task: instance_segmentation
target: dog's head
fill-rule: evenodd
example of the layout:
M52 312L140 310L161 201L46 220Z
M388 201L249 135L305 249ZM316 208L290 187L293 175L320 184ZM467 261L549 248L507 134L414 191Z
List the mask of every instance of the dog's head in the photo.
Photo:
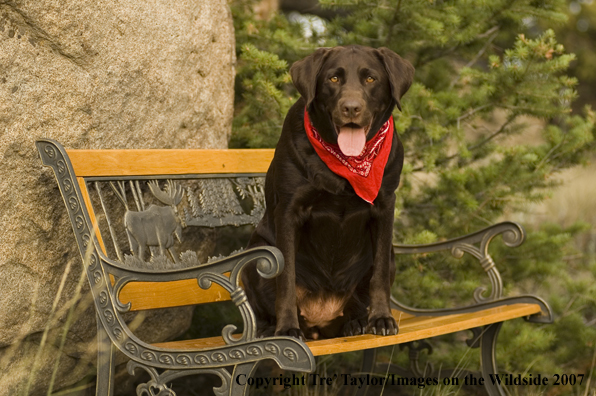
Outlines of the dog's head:
M319 49L309 56L293 64L290 71L294 84L304 99L312 121L323 139L329 143L338 144L344 155L355 156L361 153L366 142L372 138L391 114L395 105L401 110L400 100L409 88L413 80L414 68L409 62L387 48L376 49L360 46L349 46L345 47L325 48Z

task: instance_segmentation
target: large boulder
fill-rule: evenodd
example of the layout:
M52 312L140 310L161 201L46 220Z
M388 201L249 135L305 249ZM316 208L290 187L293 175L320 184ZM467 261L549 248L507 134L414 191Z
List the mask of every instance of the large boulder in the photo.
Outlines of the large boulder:
M0 352L0 394L46 394L55 366L57 371L53 386L54 391L75 382L89 372L88 360L93 356L92 342L96 332L94 310L78 304L61 347L64 325L69 319L68 302L76 296L81 272L81 260L67 215L51 171L42 168L34 143L37 138L54 138L69 148L225 148L231 131L235 53L232 19L226 0L121 0L11 0L0 4L0 196ZM190 326L190 310L184 307L160 321L159 313L150 313L138 330L149 342L171 338ZM82 295L89 289L85 279L82 284Z

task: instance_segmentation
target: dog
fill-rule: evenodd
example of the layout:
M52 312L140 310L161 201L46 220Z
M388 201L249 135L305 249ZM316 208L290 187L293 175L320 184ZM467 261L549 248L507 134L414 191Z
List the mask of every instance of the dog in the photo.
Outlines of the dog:
M397 334L398 326L390 311L390 289L395 277L395 268L392 244L395 197L403 164L403 147L394 129L392 115L395 105L401 110L400 100L412 84L414 69L409 62L387 48L377 49L354 45L344 47L322 48L291 66L290 75L301 97L288 112L265 183L266 212L250 238L249 247L266 245L278 247L284 256L285 268L277 278L265 279L259 276L254 265L247 268L242 277L248 299L255 312L258 336L280 335L314 339L370 333L386 335Z

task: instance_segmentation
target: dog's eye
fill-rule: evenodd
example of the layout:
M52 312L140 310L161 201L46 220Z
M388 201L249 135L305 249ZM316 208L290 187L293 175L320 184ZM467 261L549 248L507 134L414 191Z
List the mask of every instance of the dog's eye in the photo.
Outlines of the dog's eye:
M337 83L339 80L340 79L336 76L332 76L329 80L330 81L333 83Z
M365 81L367 82L365 83L371 83L375 81L375 79L373 77L369 76L368 76Z

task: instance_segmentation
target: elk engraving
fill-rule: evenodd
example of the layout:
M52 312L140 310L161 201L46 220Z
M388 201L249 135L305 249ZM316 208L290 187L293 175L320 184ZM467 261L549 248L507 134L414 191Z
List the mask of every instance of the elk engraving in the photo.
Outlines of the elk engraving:
M168 180L165 186L165 191L161 190L156 180L148 182L149 189L156 198L167 206L163 207L161 206L151 205L145 210L136 212L127 210L124 217L124 224L132 252L140 259L144 261L144 256L147 246L152 246L159 247L160 255L165 255L166 249L173 258L174 262L178 263L179 259L177 254L173 247L175 241L174 236L181 242L183 222L178 215L177 205L181 202L184 193L181 186Z

